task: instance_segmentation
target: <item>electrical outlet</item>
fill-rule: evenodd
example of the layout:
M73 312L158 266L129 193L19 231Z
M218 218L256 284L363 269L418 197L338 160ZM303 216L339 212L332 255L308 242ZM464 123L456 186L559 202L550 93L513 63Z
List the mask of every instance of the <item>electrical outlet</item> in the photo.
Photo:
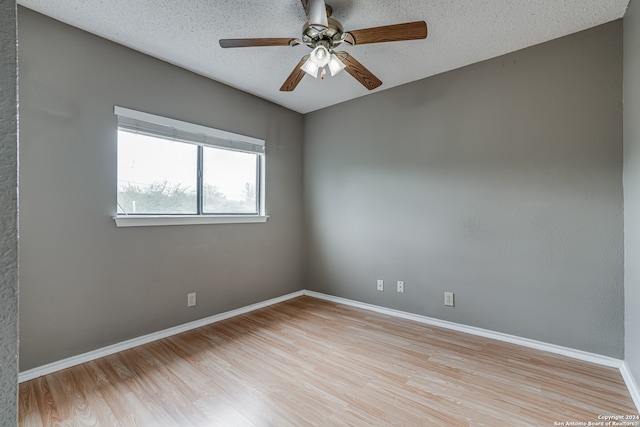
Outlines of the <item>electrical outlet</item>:
M404 293L404 281L399 281L401 280L397 281L397 292L400 293Z
M452 292L445 292L444 295L444 305L453 307L454 305L454 293Z
M188 293L187 296L187 307L191 307L196 305L196 293L194 292L192 293Z
M383 280L378 279L377 282L377 290L379 291L383 291L384 289L384 284Z

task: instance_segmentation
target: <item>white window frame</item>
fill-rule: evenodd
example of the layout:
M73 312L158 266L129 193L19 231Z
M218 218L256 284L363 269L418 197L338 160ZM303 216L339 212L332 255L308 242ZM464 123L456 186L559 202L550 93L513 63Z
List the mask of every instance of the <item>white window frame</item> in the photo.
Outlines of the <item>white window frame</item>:
M233 214L221 215L210 214L190 215L154 215L116 214L113 218L117 227L158 226L201 224L262 223L267 221L265 198L265 141L260 139L165 117L118 106L114 106L114 113L118 119L118 127L133 128L140 128L142 133L160 138L174 140L179 142L254 153L258 155L259 163L259 176L258 215Z

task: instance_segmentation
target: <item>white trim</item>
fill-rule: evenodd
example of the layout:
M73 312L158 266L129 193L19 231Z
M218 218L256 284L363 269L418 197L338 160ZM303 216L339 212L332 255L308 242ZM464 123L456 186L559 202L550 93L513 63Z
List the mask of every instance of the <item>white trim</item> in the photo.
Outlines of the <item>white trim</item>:
M270 216L264 215L185 215L175 216L171 215L118 215L113 217L117 227L161 226L202 224L226 224L249 223L265 223Z
M634 378L627 363L625 361L620 369L621 373L637 409L640 413L640 388Z
M21 383L45 375L87 362L148 343L220 321L243 314L298 297L303 295L303 291L297 291L292 293L219 314L139 337L118 343L82 354L51 363L19 373L18 380Z
M460 324L396 310L356 301L344 298L332 296L312 291L305 290L304 295L363 309L439 327L458 331L523 346L566 356L576 359L604 366L620 369L624 365L624 361L606 356L533 340L475 327Z
M114 106L114 114L120 116L174 128L198 134L204 134L225 140L232 140L244 142L260 146L265 146L265 141L260 139L209 127L169 118L127 108L118 106Z

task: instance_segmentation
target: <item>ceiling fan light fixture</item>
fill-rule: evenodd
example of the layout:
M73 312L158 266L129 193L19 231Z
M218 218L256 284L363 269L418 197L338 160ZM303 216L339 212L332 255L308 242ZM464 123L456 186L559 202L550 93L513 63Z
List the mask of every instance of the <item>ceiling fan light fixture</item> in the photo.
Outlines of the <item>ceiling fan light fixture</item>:
M339 59L335 53L332 53L329 60L328 65L331 75L331 76L335 76L336 75L344 69L345 69L346 65Z
M300 68L306 73L311 76L317 79L318 73L319 68L317 64L310 58L306 60L302 66Z
M326 47L321 45L314 48L310 56L310 60L314 62L320 69L325 66L329 63L330 59L330 53Z

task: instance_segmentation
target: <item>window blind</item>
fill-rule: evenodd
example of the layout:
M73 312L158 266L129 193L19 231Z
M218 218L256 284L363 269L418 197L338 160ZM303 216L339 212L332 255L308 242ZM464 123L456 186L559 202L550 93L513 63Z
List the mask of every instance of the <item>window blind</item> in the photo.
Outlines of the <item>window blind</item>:
M159 116L122 107L114 106L114 112L118 120L118 128L126 131L155 137L160 136L166 139L187 143L209 146L250 153L265 153L265 141L251 137L191 123Z

